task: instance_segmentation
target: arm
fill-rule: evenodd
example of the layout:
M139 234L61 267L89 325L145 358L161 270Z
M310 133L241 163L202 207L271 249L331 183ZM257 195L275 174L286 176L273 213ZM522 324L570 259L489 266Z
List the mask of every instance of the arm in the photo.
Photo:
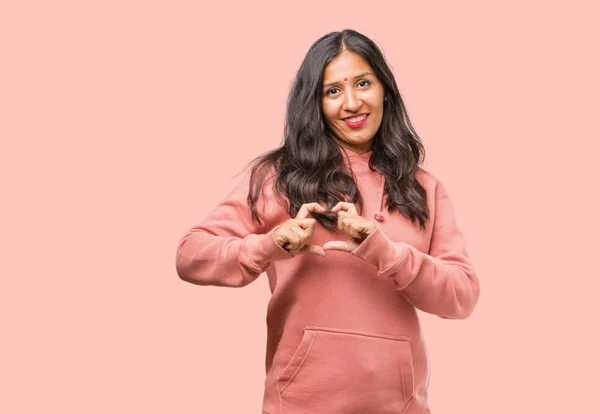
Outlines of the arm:
M294 257L290 253L277 244L272 234L276 227L264 235L267 224L261 214L262 226L253 220L246 198L248 193L250 174L249 170L225 200L221 201L213 211L204 221L188 230L179 243L176 254L176 270L181 280L200 285L209 285L239 287L249 284L268 268L272 261ZM265 203L263 198L259 197L256 210L260 213Z
M467 318L472 312L479 298L480 288L478 279L468 258L464 239L456 224L453 206L449 197L440 185L442 195L437 198L435 205L435 216L429 254L425 254L407 243L391 241L379 227L372 233L351 253L376 266L378 276L392 279L396 289L400 291L411 304L422 311L438 315L443 318L462 319Z

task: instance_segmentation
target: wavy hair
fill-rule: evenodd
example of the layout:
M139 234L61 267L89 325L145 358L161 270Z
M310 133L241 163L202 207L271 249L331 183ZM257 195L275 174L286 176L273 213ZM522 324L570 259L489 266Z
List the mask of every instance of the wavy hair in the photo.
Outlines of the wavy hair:
M288 97L282 145L255 158L244 169L252 166L247 200L254 220L262 223L255 206L271 165L274 169L276 178L273 183L276 198L287 208L291 217L295 217L302 204L312 202L324 202L329 210L340 201L356 203L359 214L363 209L363 200L350 169L344 163L344 156L348 157L347 153L336 141L335 136L325 121L322 113L321 94L325 67L343 51L351 51L362 57L373 69L376 76L383 86L386 97L381 125L373 139L369 168L385 176L384 192L388 195L388 211L396 210L413 222L418 220L420 228L424 229L429 216L425 190L416 179L416 174L425 157L425 149L410 120L393 75L381 51L371 39L354 30L348 29L342 31L329 33L316 41L309 49L295 77ZM335 213L328 212L323 214L313 212L313 217L322 225L330 230L337 227L337 218Z

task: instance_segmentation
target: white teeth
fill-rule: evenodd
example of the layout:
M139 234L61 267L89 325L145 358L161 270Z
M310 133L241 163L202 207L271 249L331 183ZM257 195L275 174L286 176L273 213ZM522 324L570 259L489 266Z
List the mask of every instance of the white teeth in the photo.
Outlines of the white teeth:
M363 115L358 117L354 117L349 119L346 119L347 122L359 122L366 118L367 114L365 114Z

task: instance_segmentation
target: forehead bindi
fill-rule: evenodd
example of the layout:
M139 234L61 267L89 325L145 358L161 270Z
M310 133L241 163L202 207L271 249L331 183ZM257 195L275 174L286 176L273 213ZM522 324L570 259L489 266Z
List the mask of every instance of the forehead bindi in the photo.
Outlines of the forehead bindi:
M345 76L343 79L344 82L347 82L349 80L357 80L361 78L370 77L375 77L374 73L370 71L365 71L367 72L360 73L354 76ZM327 87L331 86L336 85L341 82L334 80L325 79L323 86L326 88Z
M355 53L349 52L345 52L333 59L325 68L323 86L326 87L339 83L351 81L364 76L373 75L373 69L360 56Z

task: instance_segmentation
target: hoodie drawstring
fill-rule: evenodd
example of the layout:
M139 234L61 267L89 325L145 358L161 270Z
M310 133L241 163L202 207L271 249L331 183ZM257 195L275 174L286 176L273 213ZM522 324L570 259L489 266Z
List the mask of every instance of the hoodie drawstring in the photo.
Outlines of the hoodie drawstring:
M379 187L380 208L379 209L374 215L374 217L377 221L382 222L385 220L383 213L384 203L384 191L385 177L386 176L382 175Z

